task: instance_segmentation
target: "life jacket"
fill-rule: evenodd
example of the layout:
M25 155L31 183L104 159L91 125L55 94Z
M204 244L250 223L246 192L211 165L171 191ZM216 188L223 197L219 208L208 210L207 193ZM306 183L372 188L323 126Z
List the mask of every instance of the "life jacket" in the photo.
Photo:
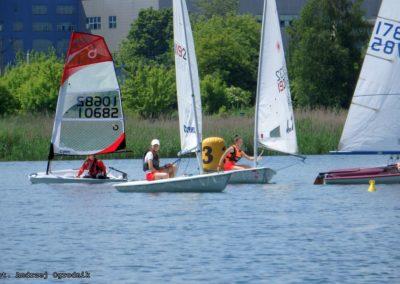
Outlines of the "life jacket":
M90 177L91 176L96 176L100 173L103 172L103 168L100 166L98 161L95 157L93 161L87 160L86 163L88 163L88 168Z
M153 158L152 163L153 161L153 166L156 170L160 170L159 161L159 157L157 153L151 150L150 150L146 152L143 157L143 171L146 172L150 170L149 167L148 162L145 161L145 157L149 151L153 153Z
M242 150L238 147L235 145L230 146L233 147L234 151L233 153L228 153L228 155L226 157L226 161L237 162L242 158Z

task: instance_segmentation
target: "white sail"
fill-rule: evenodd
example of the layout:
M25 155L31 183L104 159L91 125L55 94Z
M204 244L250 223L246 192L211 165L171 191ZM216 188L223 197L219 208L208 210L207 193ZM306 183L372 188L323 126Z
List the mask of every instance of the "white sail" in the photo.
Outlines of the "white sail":
M202 126L201 103L199 79L193 36L187 8L185 0L173 0L173 7L174 42L175 54L176 81L178 101L179 119L181 143L181 153L193 152L199 149L200 143L202 139Z
M400 0L382 0L381 7L373 32L351 105L339 146L339 151L370 152L400 152L400 32Z
M111 55L102 37L83 33L73 33L68 51L61 84L51 142L52 146L51 154L72 155L104 154L114 152L125 148L125 141L124 120L122 110L120 92Z
M296 135L295 124L288 77L278 13L275 0L265 0L264 6L262 36L261 43L257 97L256 107L255 140L267 148L271 150L292 154L297 153L298 149Z

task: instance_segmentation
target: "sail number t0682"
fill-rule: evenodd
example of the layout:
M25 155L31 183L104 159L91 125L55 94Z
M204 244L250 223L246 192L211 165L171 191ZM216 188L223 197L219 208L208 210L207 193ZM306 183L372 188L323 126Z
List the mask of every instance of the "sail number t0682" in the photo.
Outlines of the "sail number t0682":
M79 118L119 118L118 99L116 96L109 97L111 96L88 96L84 97L80 95L77 99L78 114Z

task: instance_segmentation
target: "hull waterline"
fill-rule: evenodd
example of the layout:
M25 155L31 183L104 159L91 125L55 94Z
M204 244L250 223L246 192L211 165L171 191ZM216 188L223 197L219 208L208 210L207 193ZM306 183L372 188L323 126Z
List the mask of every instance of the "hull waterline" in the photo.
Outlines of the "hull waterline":
M81 178L76 178L77 170L70 169L70 170L51 171L48 175L44 172L33 173L29 175L29 179L32 184L100 184L122 182L127 180L120 176L114 175L110 173L107 173L108 179L103 179Z
M269 168L255 168L251 169L247 169L234 171L230 171L231 175L231 177L228 183L231 184L266 184L270 182L272 178L276 173L275 171Z
M180 177L162 180L152 181L135 181L116 184L112 185L120 192L134 192L157 193L165 192L180 193L197 193L220 192L224 191L231 175L228 173L218 174L200 175L185 177Z
M400 171L393 165L384 167L366 168L359 168L338 170L332 171L325 173L320 173L317 178L315 184L369 184L370 180L374 180L376 184L395 184L400 183Z

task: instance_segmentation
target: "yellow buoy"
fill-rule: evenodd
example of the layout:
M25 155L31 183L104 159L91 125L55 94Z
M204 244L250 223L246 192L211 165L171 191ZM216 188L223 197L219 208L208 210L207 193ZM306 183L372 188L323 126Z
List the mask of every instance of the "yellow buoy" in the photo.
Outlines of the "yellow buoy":
M376 191L375 180L370 180L369 183L369 187L368 191L370 192L374 192Z
M226 150L225 143L224 139L219 137L210 137L205 139L204 139L202 143L202 152L203 168L205 172L210 172L217 171L218 166L220 159L225 151Z

